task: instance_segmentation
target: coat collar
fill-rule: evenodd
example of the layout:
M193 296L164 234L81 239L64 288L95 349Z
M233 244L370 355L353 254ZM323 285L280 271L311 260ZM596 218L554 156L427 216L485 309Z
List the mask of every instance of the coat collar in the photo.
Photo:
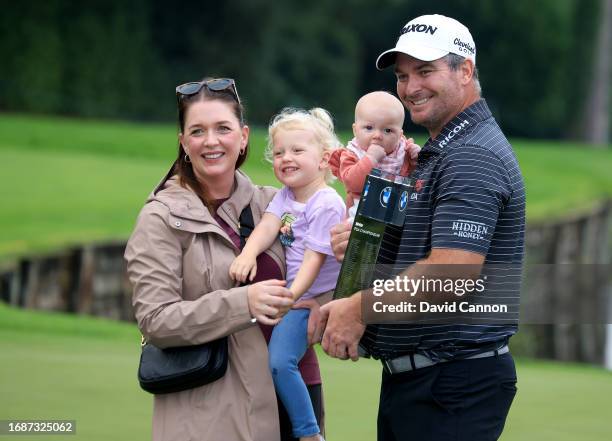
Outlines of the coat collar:
M212 215L193 191L180 185L177 176L164 177L164 179L149 196L147 202L156 201L160 202L168 207L171 215L185 219L206 223L215 223ZM245 206L251 201L254 191L253 185L249 178L240 170L236 170L234 177L234 187L230 196L219 208L216 212L230 225L237 226L237 220Z

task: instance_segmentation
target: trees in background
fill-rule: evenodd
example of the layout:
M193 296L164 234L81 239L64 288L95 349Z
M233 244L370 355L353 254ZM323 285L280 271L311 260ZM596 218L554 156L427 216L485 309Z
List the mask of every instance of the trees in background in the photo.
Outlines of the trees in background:
M582 138L594 144L603 145L610 142L610 112L611 90L610 85L612 73L612 0L601 0L600 17L597 35L594 44L594 55L592 59L593 70L592 75L592 80L588 89L583 116L582 132Z
M340 125L348 127L352 119L355 100L363 93L377 89L394 90L393 72L377 72L373 64L378 54L395 43L401 27L412 17L427 13L442 13L459 19L470 28L478 45L478 63L484 93L507 133L517 136L548 137L570 137L584 134L586 125L603 111L585 112L596 59L603 57L596 44L603 0L502 0L441 0L431 4L409 0L358 0L303 2L296 0L228 0L216 3L188 0L182 2L99 0L84 2L69 0L25 1L18 6L3 0L0 28L4 31L0 43L0 110L151 120L174 119L174 87L181 82L192 81L206 75L234 76L247 106L250 122L264 124L283 106L323 106L332 112ZM599 77L605 86L611 80L609 72Z

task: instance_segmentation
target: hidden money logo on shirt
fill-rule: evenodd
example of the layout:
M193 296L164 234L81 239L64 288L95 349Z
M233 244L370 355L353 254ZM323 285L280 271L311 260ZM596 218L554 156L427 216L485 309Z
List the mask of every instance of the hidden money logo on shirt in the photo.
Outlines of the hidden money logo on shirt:
M481 240L485 239L485 235L488 234L488 226L482 223L467 220L459 219L457 221L453 221L451 228L454 236L456 236L464 238Z

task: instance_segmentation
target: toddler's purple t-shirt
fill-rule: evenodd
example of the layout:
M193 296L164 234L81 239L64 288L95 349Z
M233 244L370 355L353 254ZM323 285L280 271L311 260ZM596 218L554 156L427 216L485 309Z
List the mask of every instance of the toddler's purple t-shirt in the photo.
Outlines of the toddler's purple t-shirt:
M310 288L301 298L309 299L335 288L340 268L340 264L333 255L330 242L330 229L343 220L346 208L342 199L334 189L328 187L317 191L305 204L296 201L290 188L284 187L275 196L267 207L266 211L278 217L283 224L280 235L280 241L284 245L286 258L288 287L290 286L297 274L307 249L328 255L321 269L318 276Z

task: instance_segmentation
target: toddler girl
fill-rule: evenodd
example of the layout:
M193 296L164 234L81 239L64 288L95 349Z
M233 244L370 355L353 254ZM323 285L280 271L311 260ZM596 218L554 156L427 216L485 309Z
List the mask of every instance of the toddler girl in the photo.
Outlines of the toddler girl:
M231 276L240 281L252 280L257 271L256 260L257 255L267 249L279 235L285 250L287 266L287 284L295 299L311 299L334 289L341 265L335 260L330 244L330 228L341 222L345 213L345 206L340 196L328 184L333 178L328 164L331 152L341 146L335 134L331 116L324 109L314 108L309 111L292 109L285 109L274 118L269 128L269 140L267 154L272 159L275 176L284 186L273 198L260 222L253 231L241 253L235 260L230 269ZM307 326L310 309L294 309L289 311L275 327L269 345L269 361L276 390L286 409L291 421L294 436L302 440L322 440L307 389L299 373L297 365L307 349Z

